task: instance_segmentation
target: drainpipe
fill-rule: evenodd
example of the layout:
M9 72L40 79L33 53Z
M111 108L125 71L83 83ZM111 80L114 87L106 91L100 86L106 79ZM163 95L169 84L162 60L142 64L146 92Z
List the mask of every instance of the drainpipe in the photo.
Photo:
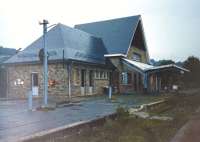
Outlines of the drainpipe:
M68 95L70 101L71 99L71 64L69 63L67 67L68 75Z

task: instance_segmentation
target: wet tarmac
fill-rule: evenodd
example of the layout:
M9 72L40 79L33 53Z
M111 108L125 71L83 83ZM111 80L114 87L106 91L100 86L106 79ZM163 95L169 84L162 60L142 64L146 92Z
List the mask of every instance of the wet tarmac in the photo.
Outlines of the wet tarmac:
M19 140L22 137L28 136L41 131L48 130L62 126L74 123L80 121L94 119L105 116L111 114L115 112L117 107L121 106L130 107L134 107L146 103L152 102L157 100L159 98L155 97L139 96L133 96L119 96L113 101L108 100L108 96L94 97L89 97L85 99L81 99L81 101L72 105L63 105L63 107L58 107L54 110L50 111L28 111L28 102L25 100L20 100L0 101L0 141L11 141L11 142ZM38 106L42 105L41 100L34 100L34 108L38 107Z

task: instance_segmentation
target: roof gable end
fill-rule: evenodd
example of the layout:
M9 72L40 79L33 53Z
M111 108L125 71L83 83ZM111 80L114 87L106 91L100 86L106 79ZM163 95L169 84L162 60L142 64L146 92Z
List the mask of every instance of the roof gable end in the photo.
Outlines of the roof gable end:
M98 37L102 38L102 39L107 50L109 54L127 54L127 52L131 43L132 39L136 29L141 17L139 14L138 16L134 16L116 19L109 20L97 22L75 25L75 28L82 30Z

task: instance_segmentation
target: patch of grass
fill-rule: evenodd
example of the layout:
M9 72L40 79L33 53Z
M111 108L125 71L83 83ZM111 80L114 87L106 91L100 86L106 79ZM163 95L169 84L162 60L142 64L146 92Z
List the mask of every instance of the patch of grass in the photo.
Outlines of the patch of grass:
M179 95L171 96L167 99L166 103L154 109L150 110L150 113L157 115L161 115L170 116L174 119L170 121L154 120L131 117L130 116L127 109L120 106L116 109L117 115L114 119L106 118L104 125L98 125L90 127L86 127L82 128L78 131L70 135L66 134L63 136L56 138L55 142L168 142L176 133L189 119L195 115L196 109L200 107L200 103L199 102L200 98L200 94L192 94L188 95ZM46 140L49 141L51 140Z
M196 94L197 95L188 95L184 96L178 95L172 96L168 98L166 103L158 108L151 110L151 114L152 113L159 115L171 116L171 117L175 118L171 121L151 120L138 118L134 118L130 117L126 109L122 107L118 107L117 112L117 116L115 120L108 119L103 126L96 128L95 130L83 135L79 135L81 136L74 140L76 141L89 142L98 142L102 141L109 142L161 142L167 142L174 136L178 129L180 129L186 122L188 120L192 117L195 111L200 105L199 100L200 100L200 96Z
M117 117L121 118L125 118L129 117L129 112L128 108L126 108L119 106L116 110Z

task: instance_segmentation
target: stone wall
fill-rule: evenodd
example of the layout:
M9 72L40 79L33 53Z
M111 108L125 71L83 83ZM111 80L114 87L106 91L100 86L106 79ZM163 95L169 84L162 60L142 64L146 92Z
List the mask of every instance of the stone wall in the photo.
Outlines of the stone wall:
M102 94L103 92L103 87L108 86L109 84L109 77L105 78L95 78L94 74L95 76L96 71L106 72L110 72L109 70L101 67L92 66L79 64L71 64L71 81L70 79L71 87L71 93L72 97L74 96L87 95L98 94ZM36 64L34 65L13 65L7 66L7 78L8 76L7 85L8 83L7 92L7 97L12 98L24 98L32 88L31 73L38 73L38 77L39 97L42 96L43 92L43 68L42 64ZM50 95L68 95L69 94L68 87L69 82L67 66L69 66L65 64L63 67L63 64L57 63L58 64L54 63L55 64L49 64L48 68L49 72L48 74L49 80L49 87L48 91ZM83 69L86 71L85 76L85 93L81 95L81 70ZM90 93L91 88L89 85L89 71L93 70L93 82L92 93ZM17 84L15 83L20 80L21 84Z
M72 69L71 76L72 76L71 80L72 84L72 95L76 96L78 95L82 95L82 96L86 95L103 94L103 88L109 85L109 79L108 75L107 78L96 78L96 73L99 72L109 73L111 71L108 69L94 66L84 65L76 64L72 64ZM84 88L84 93L81 93L81 75L81 70L85 70L85 87L83 87L82 88ZM89 83L89 72L92 71L93 71L93 76L92 74L93 80L93 86L91 87ZM90 90L91 88L92 92L91 94Z
M16 65L8 66L7 69L8 82L6 83L8 84L7 95L9 97L23 98L26 97L26 96L31 89L32 83L31 74L33 73L37 73L38 75L38 82L39 92L39 96L41 96L43 91L43 68L42 64L37 64L35 65ZM56 84L53 86L49 86L49 94L62 94L64 95L66 91L67 87L67 73L61 64L50 64L49 67L49 80L55 80ZM21 84L16 84L17 80L19 80L24 83Z

